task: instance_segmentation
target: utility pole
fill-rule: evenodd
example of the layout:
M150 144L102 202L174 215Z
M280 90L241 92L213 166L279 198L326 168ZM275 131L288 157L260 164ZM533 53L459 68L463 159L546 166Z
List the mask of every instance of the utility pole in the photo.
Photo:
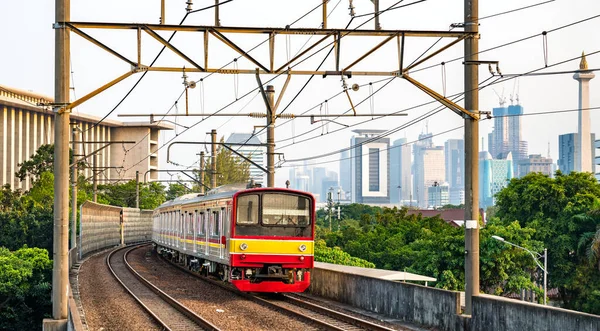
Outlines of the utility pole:
M334 189L330 188L328 194L327 200L329 219L329 229L331 233L332 227L332 210L333 206L332 191Z
M93 157L93 170L92 168L93 176L93 202L97 203L97 155L96 153Z
M214 128L211 131L211 143L212 141L211 148L211 188L216 188L217 184L216 185L217 177L216 159L217 147L217 132Z
M465 295L465 315L472 315L472 296L479 296L479 189L478 185L479 175L478 163L479 145L479 118L465 117L465 187L466 191L465 204L465 274L466 278ZM464 57L465 63L464 70L465 110L475 113L479 112L478 87L478 64L469 64L469 61L478 61L478 34L464 40ZM464 0L464 19L465 31L478 33L478 0Z
M67 326L63 321L67 319L67 305L69 261L68 259L69 193L69 136L70 108L64 106L69 104L70 82L69 76L70 70L70 28L57 22L70 22L70 0L55 0L55 21L54 25L55 35L55 104L53 110L55 114L55 154L54 171L55 175L54 184L55 189L54 198L53 255L52 300L53 305L52 314L55 323L59 323L58 328L66 330Z
M71 208L72 212L71 219L71 243L70 248L72 249L76 247L76 239L77 201L77 180L78 175L76 153L76 145L77 129L75 125L72 129L72 143L73 159L72 176L71 180L72 190L72 197Z
M135 208L138 208L139 210L140 193L139 190L139 171L136 170L136 204Z
M203 150L201 153L200 151L200 169L199 174L200 190L200 194L204 194L205 190L204 185L205 185L204 180L205 170L204 172L205 166L205 154Z
M274 97L275 91L274 86L268 84L266 91L267 98L270 106L267 109L267 168L268 172L267 177L267 187L275 187L275 168L274 164L275 160L275 139L274 135L275 127L275 119L276 117Z

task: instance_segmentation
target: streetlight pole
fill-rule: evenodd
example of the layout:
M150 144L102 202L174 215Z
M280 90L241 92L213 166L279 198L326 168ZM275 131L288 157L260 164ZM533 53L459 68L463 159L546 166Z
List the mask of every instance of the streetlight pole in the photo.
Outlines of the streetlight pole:
M524 250L528 252L533 258L538 267L544 272L544 297L543 304L546 305L547 303L547 273L548 275L547 268L547 248L544 248L544 253L543 255L536 252L532 252L532 251L528 249L510 242L499 236L493 235L492 238L510 245ZM542 267L537 259L544 257L544 266Z

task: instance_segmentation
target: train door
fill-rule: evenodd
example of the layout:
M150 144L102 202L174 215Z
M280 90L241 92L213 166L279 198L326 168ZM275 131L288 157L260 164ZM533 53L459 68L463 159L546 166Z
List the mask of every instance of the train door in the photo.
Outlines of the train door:
M193 240L193 252L196 253L197 251L197 245L196 238L198 229L197 222L198 224L197 216L198 212L196 209L192 215L191 222L192 222Z
M217 222L218 224L218 228L217 237L219 241L219 257L223 260L225 248L224 250L225 238L224 222L225 216L225 208L221 208Z
M204 254L208 256L209 254L210 245L209 236L210 236L209 225L211 218L211 216L210 209L206 209L208 210L204 213L203 221L204 229L204 243L205 241L204 250Z
M182 213L183 221L183 237L182 235L183 241L183 249L184 251L188 249L189 246L187 242L189 229L188 220L188 215L187 211L184 211L183 215Z

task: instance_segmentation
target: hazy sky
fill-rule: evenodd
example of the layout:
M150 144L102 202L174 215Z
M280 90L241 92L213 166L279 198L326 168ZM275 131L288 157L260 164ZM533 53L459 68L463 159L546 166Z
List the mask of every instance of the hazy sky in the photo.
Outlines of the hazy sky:
M52 96L54 76L54 1L8 1L0 1L1 24L0 83ZM600 2L596 0L558 0L537 7L482 20L480 24L480 49L484 50L600 14ZM389 129L401 126L436 107L434 104L407 111L408 117L388 117L330 134L305 118L277 127L276 145L288 160L334 151L349 145L352 130L360 128ZM498 98L492 88L509 101L511 95L517 93L526 113L577 108L577 84L571 74L547 76L524 77L487 88L480 92L480 111L498 106ZM317 5L319 1L296 1L236 0L221 7L222 26L284 27ZM128 65L72 33L71 51L75 93L79 97L128 71ZM384 29L447 30L450 24L463 21L463 0L429 0L415 5L381 14L381 24ZM159 23L160 1L109 0L93 1L71 0L71 21ZM116 118L116 114L147 113L166 113L183 91L181 73L150 73L127 99L110 117L121 120L149 120ZM212 75L190 93L190 113L212 113L257 87L254 75ZM584 49L587 53L600 52L600 17L550 33L547 37L547 56L549 65L579 56ZM558 135L576 131L577 112L523 117L523 140L529 141L529 153L547 155L550 142L550 155L556 161L558 150ZM544 67L544 40L538 37L480 54L480 60L500 60L500 69L504 74L522 73ZM338 76L323 78L317 75L285 112L299 114L315 106L311 113L319 114L319 105L327 100L329 114L338 114L348 110L349 104L344 94L331 98L343 90ZM389 113L432 101L429 97L404 80L398 78L356 108L359 113ZM177 140L205 140L210 129L217 128L219 136L227 136L232 132L251 132L254 125L264 125L264 120L241 118L230 119L221 117L207 120L178 136ZM108 113L139 78L138 73L82 105L77 111L101 117ZM448 109L391 136L392 140L405 136L412 142L427 126L434 134L462 125L462 119ZM132 59L136 58L136 34L132 31L85 30L91 35ZM396 43L390 43L353 70L395 70L397 66ZM356 37L342 40L342 63L349 63L363 52L380 42L381 38ZM173 40L174 44L198 62L203 63L202 34L178 33ZM529 0L480 0L480 18L540 2ZM462 60L445 65L446 95L463 92ZM293 55L300 50L307 37L276 38L276 65L286 62L286 45ZM212 38L210 46L209 62L211 67L221 67L238 55ZM222 112L264 112L263 99L255 91ZM413 77L443 93L442 66L414 73ZM407 39L405 63L410 63L437 39ZM344 28L349 21L348 0L342 0L329 18L329 28ZM178 146L172 151L173 161L190 166L195 162L199 146ZM355 104L369 96L369 82L378 82L386 77L354 77L346 83L365 85L357 92L350 92ZM167 24L178 24L185 14L185 0L167 0ZM280 111L287 106L309 77L294 75L282 100ZM142 62L149 64L161 47L145 34L143 38ZM436 64L462 56L462 43L428 61L422 67ZM185 24L213 25L213 10L189 15ZM155 65L181 67L187 63L166 50ZM264 40L264 36L229 36L247 50ZM322 21L318 10L293 26L316 28ZM600 106L600 78L591 81L591 107ZM327 48L297 68L313 71L326 55ZM372 3L367 0L353 0L357 15L373 12ZM434 137L434 143L442 145L448 138L463 138L463 129ZM268 64L268 42L251 53L259 61ZM578 69L579 59L545 70L556 71ZM482 121L480 131L487 149L487 134L492 130L492 121ZM600 135L600 116L592 110L592 131ZM283 185L290 169L284 167L277 171L277 185ZM600 68L600 56L588 55L589 68ZM490 78L487 66L480 66L480 81ZM177 120L188 127L201 119L194 117ZM286 79L282 76L273 81L276 91L280 91ZM345 118L337 121L351 125L366 119ZM195 0L194 10L215 2ZM368 18L356 18L349 27L354 29ZM247 60L239 60L239 68L254 68ZM161 135L161 143L174 136L174 131ZM381 0L383 10L397 1ZM190 74L190 79L199 80L206 74ZM323 66L332 69L333 54ZM327 8L331 11L339 1L331 0ZM314 161L316 162L336 160L338 155ZM337 172L338 162L325 164ZM166 158L166 148L161 150L162 167ZM373 90L383 86L384 81L372 84ZM332 123L329 132L342 127ZM373 28L372 20L362 28ZM263 75L263 83L274 76ZM182 98L177 109L184 111ZM311 129L316 129L307 135L297 136ZM318 137L305 142L299 142L307 137ZM201 103L202 86L205 98Z

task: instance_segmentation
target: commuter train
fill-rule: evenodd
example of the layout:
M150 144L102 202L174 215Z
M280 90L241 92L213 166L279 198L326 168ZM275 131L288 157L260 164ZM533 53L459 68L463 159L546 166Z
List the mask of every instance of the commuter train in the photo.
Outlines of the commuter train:
M249 188L230 186L224 186L209 191L206 195L188 194L167 202L158 207L153 213L153 243L159 253L185 265L190 269L203 273L218 276L225 282L230 282L240 290L248 292L302 292L307 289L310 283L310 275L314 262L315 199L310 193L281 188Z

